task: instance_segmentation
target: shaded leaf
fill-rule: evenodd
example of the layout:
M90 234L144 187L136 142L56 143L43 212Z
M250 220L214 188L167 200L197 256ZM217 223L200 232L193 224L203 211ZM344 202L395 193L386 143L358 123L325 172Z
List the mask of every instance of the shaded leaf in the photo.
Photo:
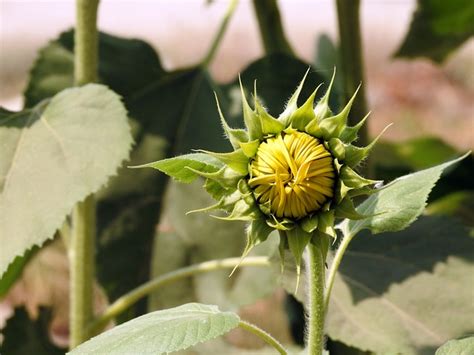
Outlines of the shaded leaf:
M354 239L342 262L332 295L328 318L328 333L331 338L359 348L377 353L433 354L435 348L447 340L474 331L474 326L471 315L474 311L472 300L472 290L466 286L474 283L474 240L470 238L465 228L449 219L423 217L404 232L392 233L384 233L381 238L371 238L366 234Z
M35 245L40 245L53 236L75 204L100 188L117 169L128 155L132 140L125 110L118 96L101 85L92 84L79 88L67 89L53 97L47 106L41 105L32 110L26 110L2 119L0 123L0 139L3 145L4 158L0 167L0 176L4 176L0 183L0 242L2 246L0 257L0 276L5 271L9 263L16 257ZM103 142L113 142L113 149Z
M449 54L473 35L474 35L474 3L469 0L453 0L449 1L427 0L418 0L418 5L412 20L409 31L400 47L395 55L401 57L413 57L422 56L427 57L437 62L443 61Z
M120 353L161 354L181 350L210 339L217 337L226 333L238 326L240 319L234 312L221 312L217 307L194 303L190 303L179 307L150 313L134 319L116 327L80 345L67 354L75 354Z
M143 41L135 39L126 39L99 32L99 77L101 82L109 86L116 92L125 97L126 102L131 95L151 82L160 78L165 73L156 53L150 45ZM73 77L74 65L73 61L74 39L74 30L70 30L61 34L58 39L51 42L40 50L38 57L30 73L30 79L25 94L26 107L35 105L45 98L50 97L62 90L73 85Z
M458 162L467 156L467 154L462 157L440 165L401 177L392 182L378 192L373 194L357 207L357 211L361 214L369 217L355 221L347 220L342 224L341 228L345 234L356 234L363 229L370 229L374 234L386 231L398 231L403 229L410 225L424 210L429 193L445 169Z

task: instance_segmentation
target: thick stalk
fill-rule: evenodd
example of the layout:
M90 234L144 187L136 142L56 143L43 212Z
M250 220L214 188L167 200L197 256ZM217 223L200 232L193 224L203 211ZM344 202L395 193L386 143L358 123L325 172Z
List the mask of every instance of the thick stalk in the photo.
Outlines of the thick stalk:
M95 230L96 226L95 215L95 201L93 196L89 196L82 202L75 206L72 216L72 229L69 252L70 264L70 345L71 349L88 339L87 329L88 323L93 319L93 292L95 241ZM98 37L96 24L97 20L97 12L99 0L76 0L76 15L74 73L75 85L83 85L97 80L98 46Z
M282 52L294 56L294 53L285 35L283 28L279 11L276 0L253 0L253 4L256 16L258 21L262 42L266 53L269 54L276 52Z
M308 281L308 292L309 302L308 306L307 347L309 355L322 355L324 348L324 323L325 315L324 304L325 266L323 254L320 245L316 245L309 243L307 248L308 250L308 255L306 269Z
M239 327L254 334L271 346L276 350L282 355L287 355L288 353L280 343L273 337L268 333L256 326L250 323L241 320L239 323Z
M182 268L176 270L162 275L134 289L118 299L108 307L102 315L94 321L90 327L90 334L94 335L101 331L106 326L108 322L122 313L139 300L160 288L166 285L190 276L202 273L225 269L232 269L239 264L240 267L251 266L270 267L271 263L267 257L248 257L243 260L240 258L229 258L225 259L208 261Z
M336 0L340 43L340 62L344 85L344 102L347 102L361 83L366 84L364 77L363 57L359 14L360 0ZM352 106L348 121L350 125L354 125L360 121L367 113L367 104L365 88L366 85L362 85ZM368 144L368 131L366 125L359 130L359 143L364 146Z

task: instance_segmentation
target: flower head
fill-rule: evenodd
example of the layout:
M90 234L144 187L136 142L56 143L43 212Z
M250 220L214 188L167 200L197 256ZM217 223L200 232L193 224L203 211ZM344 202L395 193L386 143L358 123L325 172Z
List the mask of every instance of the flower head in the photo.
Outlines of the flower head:
M334 228L335 218L361 218L353 205L351 197L370 192L375 181L360 177L354 169L368 154L378 137L366 147L358 147L350 144L357 139L357 134L367 116L354 127L346 126L348 115L356 93L339 113L333 114L328 105L334 74L326 94L315 104L317 88L302 106L298 106L297 102L304 83L304 78L290 99L283 113L277 118L271 116L261 104L255 89L253 109L249 104L241 84L244 123L247 129L236 129L229 127L218 105L223 128L234 150L227 153L218 153L206 151L148 164L186 182L199 175L206 179L205 189L219 202L200 211L220 209L228 212L228 216L216 218L248 221L246 255L252 247L266 239L273 229L280 230L280 250L290 249L299 267L304 248L312 241L324 246L326 254L331 239L336 236ZM192 176L184 175L183 170L173 170L178 161Z

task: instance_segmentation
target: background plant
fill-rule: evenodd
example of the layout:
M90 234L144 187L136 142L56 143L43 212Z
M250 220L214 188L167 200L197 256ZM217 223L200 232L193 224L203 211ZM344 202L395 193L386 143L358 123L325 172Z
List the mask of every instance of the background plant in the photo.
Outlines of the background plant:
M109 107L96 114L109 119L93 120L94 115L88 115L93 123L86 125L80 122L81 131L71 130L84 115L79 112L70 112L71 103L86 102L83 106L86 110L94 98L101 107L100 99L112 100L113 94L100 87L90 87L85 91L67 91L32 110L27 109L19 115L2 111L2 142L7 142L6 147L18 148L21 134L24 142L47 142L51 146L36 150L41 157L32 157L25 154L33 163L18 158L13 148L1 154L7 162L14 161L19 175L9 183L4 182L1 198L1 224L2 259L5 267L13 258L15 253L20 254L35 244L40 244L52 236L74 204L96 189L106 181L108 176L126 156L128 138L125 126L119 127L120 107ZM225 112L231 108L235 83L223 87L215 84L206 69L212 57L215 45L197 68L168 72L163 70L154 51L144 42L126 40L103 34L98 36L99 46L99 80L122 95L131 120L136 144L131 154L131 165L186 152L195 147L218 150L222 149L223 141L214 104L212 90L217 91L220 97L228 98L221 103ZM150 248L165 189L165 179L151 172L133 172L122 169L117 177L109 183L108 187L97 195L98 239L97 276L112 300L148 279L150 257L142 257ZM331 322L331 312L328 317L328 331L331 338L362 349L379 352L391 347L406 346L407 352L430 351L429 347L441 342L423 338L406 340L399 329L410 329L414 324L395 314L393 323L388 316L385 324L397 324L396 329L385 339L368 339L364 334L374 328L379 330L381 325L373 320L362 318L374 314L363 310L368 305L349 299L347 290L357 295L364 294L372 302L380 302L385 315L394 310L387 304L405 305L408 300L386 292L392 283L407 280L409 276L418 275L418 268L412 269L406 265L397 267L399 274L393 275L394 266L387 261L386 270L378 277L368 275L358 283L346 282L341 289L340 296L351 310L351 316L360 316L363 324L372 325L366 329L358 327L351 329L339 326L338 321L347 326L347 319L335 312L336 323ZM295 59L278 19L275 3L271 2L255 2L259 21L268 55L255 63L242 73L243 86L251 87L253 79L259 78L260 94L271 112L278 112L282 103L287 99L308 65ZM167 246L166 250L175 249L178 255L166 256L174 261L176 267L186 263L240 254L243 244L242 231L237 229L228 234L218 222L212 230L221 227L222 243L229 247L216 256L215 246L209 247L204 239L196 239L195 226L203 225L198 216L188 225L183 225L183 209L179 205L189 204L189 193L199 194L194 188L178 187L168 183L167 199L175 201L174 206L169 206L164 213L176 228L173 232L161 233L156 240L156 249ZM436 290L435 284L445 285L449 281L452 289L459 289L458 296L467 293L464 286L469 279L456 278L448 281L444 276L451 274L471 275L461 269L471 266L472 256L468 251L473 249L465 231L455 223L431 219L423 219L413 226L430 232L439 243L429 243L429 254L426 248L414 249L425 251L426 261L415 260L421 269L430 273L428 289ZM26 106L31 107L73 83L73 34L68 32L42 50L34 68L26 94ZM416 38L417 21L423 21L422 14L427 12L434 18L429 22L436 35L441 36L449 49L459 44L459 40L472 34L471 21L456 21L458 28L445 21L457 18L453 13L459 8L471 9L467 3L441 9L437 12L427 3L422 5L406 41ZM384 147L399 162L395 173L392 165L387 170L387 162L374 159L372 164L379 178L390 178L412 170L426 167L419 164L436 143L425 142L411 142L412 152L407 158L405 146L388 145ZM234 305L227 304L225 308L231 307L243 301L238 289L228 280L226 271L219 277L203 277L194 291L198 299L219 304L231 294ZM76 175L74 168L69 177L63 176L50 165L62 156L54 142L54 131L67 142L81 142L94 152L95 165L80 159L92 157L81 145L64 148L74 157L72 168L87 166L91 169L81 169L87 176ZM17 258L1 279L1 288L5 292L20 273L22 267L33 252L28 252L25 257ZM441 192L454 191L460 186L469 187L469 180L463 177L462 166L433 194L434 198L439 197ZM341 53L344 53L344 25L352 26L348 33L357 34L357 11L351 10L344 15L344 2L340 2L341 28ZM449 200L439 200L427 207L433 212L459 211L460 201L465 201L465 196L458 193ZM372 262L370 257L363 258L355 252L348 260L347 270L363 269ZM123 132L113 140L116 154L113 158L104 146L92 147L91 142L106 142L114 131ZM360 69L355 74L340 62L345 84L350 83L349 77L353 74L352 85L359 85ZM308 78L310 85L303 89L302 97L308 97L309 89L325 79L313 72ZM29 198L31 191L44 191L47 198L41 198L41 205L36 209ZM459 238L459 247L448 248L442 230ZM442 335L456 337L467 331L462 320L456 319L456 332ZM360 49L356 48L341 55L342 59L355 64L359 60L348 60L360 54ZM224 291L213 300L203 293L211 285ZM443 154L434 157L432 163L437 163L457 154L446 147ZM146 304L142 303L126 315L125 319L144 312ZM44 111L48 122L58 122L52 132L37 114ZM198 125L206 125L210 131L204 137L196 135ZM23 317L19 311L18 316L10 321L5 333L9 331ZM132 72L127 61L147 63ZM8 336L3 346L13 348L16 336ZM400 238L400 247L410 255L410 244ZM431 267L443 260L442 266L447 268L446 274ZM356 248L357 243L376 243L369 239L357 238L352 245ZM237 116L229 115L232 125L237 126L242 120ZM175 266L170 263L164 267L157 262L157 273ZM200 253L190 256L189 249L200 244ZM375 253L388 252L385 245L374 246ZM403 260L395 248L390 260ZM446 322L444 318L434 318L427 322L451 324ZM422 311L416 321L426 322L426 315ZM39 161L43 162L42 175L35 168ZM116 63L116 51L120 51L123 62ZM92 141L92 133L107 133L107 137L95 136ZM464 36L453 36L453 27ZM15 192L10 192L14 182L18 183ZM116 262L126 255L127 263ZM61 233L67 237L67 223ZM88 182L84 188L77 180ZM239 277L246 280L245 269ZM93 65L87 64L87 69L93 72ZM23 227L25 231L6 229ZM252 298L246 291L246 303ZM42 228L35 225L32 221L39 221ZM51 193L51 186L57 189L55 194ZM110 126L94 126L98 124L106 125L113 120ZM5 246L18 249L10 252ZM326 64L326 68L334 66L333 62ZM417 294L398 290L402 294ZM464 14L472 14L471 10L465 10ZM464 176L469 166L465 163ZM5 171L7 176L11 170L7 167ZM83 125L89 127L91 131L82 128ZM51 139L41 139L44 134ZM94 30L90 29L86 33L93 34ZM423 159L415 159L418 153ZM362 251L368 247L359 245ZM268 272L264 277L272 279ZM36 233L43 228L47 229L41 233ZM260 251L267 256L269 251ZM10 239L13 234L20 237ZM377 292L370 294L367 289ZM219 34L215 41L219 44ZM399 245L395 241L389 245ZM183 287L191 287L188 282ZM345 43L358 43L354 40ZM63 194L61 187L68 192ZM207 146L202 147L203 140ZM346 260L341 267L343 271Z

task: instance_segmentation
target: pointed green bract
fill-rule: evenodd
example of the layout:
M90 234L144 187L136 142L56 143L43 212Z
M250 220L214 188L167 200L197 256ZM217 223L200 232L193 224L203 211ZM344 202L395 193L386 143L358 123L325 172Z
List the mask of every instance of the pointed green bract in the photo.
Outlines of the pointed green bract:
M249 105L244 91L240 77L239 78L240 86L242 98L243 114L244 121L246 126L248 130L249 139L252 140L256 139L261 138L262 134L261 129L261 125L258 117Z
M257 152L260 143L259 139L248 142L240 143L240 147L245 155L249 158L253 158Z
M318 90L321 85L319 85L313 92L304 104L291 114L289 120L292 127L302 131L308 123L315 119L315 116L313 108L314 106L314 101Z
M354 167L356 166L367 157L371 150L380 138L384 133L391 125L391 124L382 130L382 131L368 146L364 147L358 147L350 145L346 145L346 155L344 163L350 167Z
M234 149L238 149L240 147L239 143L247 142L249 139L248 135L246 131L242 129L234 129L230 127L227 123L221 110L217 95L218 94L214 93L218 110L219 115L221 120L221 123L225 133L231 144Z
M304 231L303 229L298 226L293 229L286 232L288 243L289 248L292 254L295 259L297 271L297 275L296 290L298 289L302 258L305 249L308 244L311 240L312 234Z
M333 85L336 73L336 68L334 68L333 74L329 85L327 90L325 94L320 100L316 106L315 105L314 111L317 121L321 121L323 119L332 115L332 111L329 107L329 99Z
M357 135L362 126L364 125L366 120L369 116L371 112L370 112L354 126L351 127L347 126L344 128L340 136L340 140L345 143L349 143L348 144L353 142L357 139Z
M199 152L202 152L221 161L224 165L225 164L237 172L243 175L248 175L248 158L243 152L241 148L232 152L226 153L220 153L207 151L203 150L199 150Z
M340 136L340 135L346 126L348 116L354 100L360 87L359 86L356 91L351 98L342 111L338 114L334 116L322 119L320 123L320 127L324 138L327 140L331 138L336 136Z
M288 120L292 113L297 110L297 102L305 81L307 76L310 71L311 68L308 68L303 78L297 88L293 94L290 98L284 111L280 116L279 119L281 119L287 126L288 124Z

